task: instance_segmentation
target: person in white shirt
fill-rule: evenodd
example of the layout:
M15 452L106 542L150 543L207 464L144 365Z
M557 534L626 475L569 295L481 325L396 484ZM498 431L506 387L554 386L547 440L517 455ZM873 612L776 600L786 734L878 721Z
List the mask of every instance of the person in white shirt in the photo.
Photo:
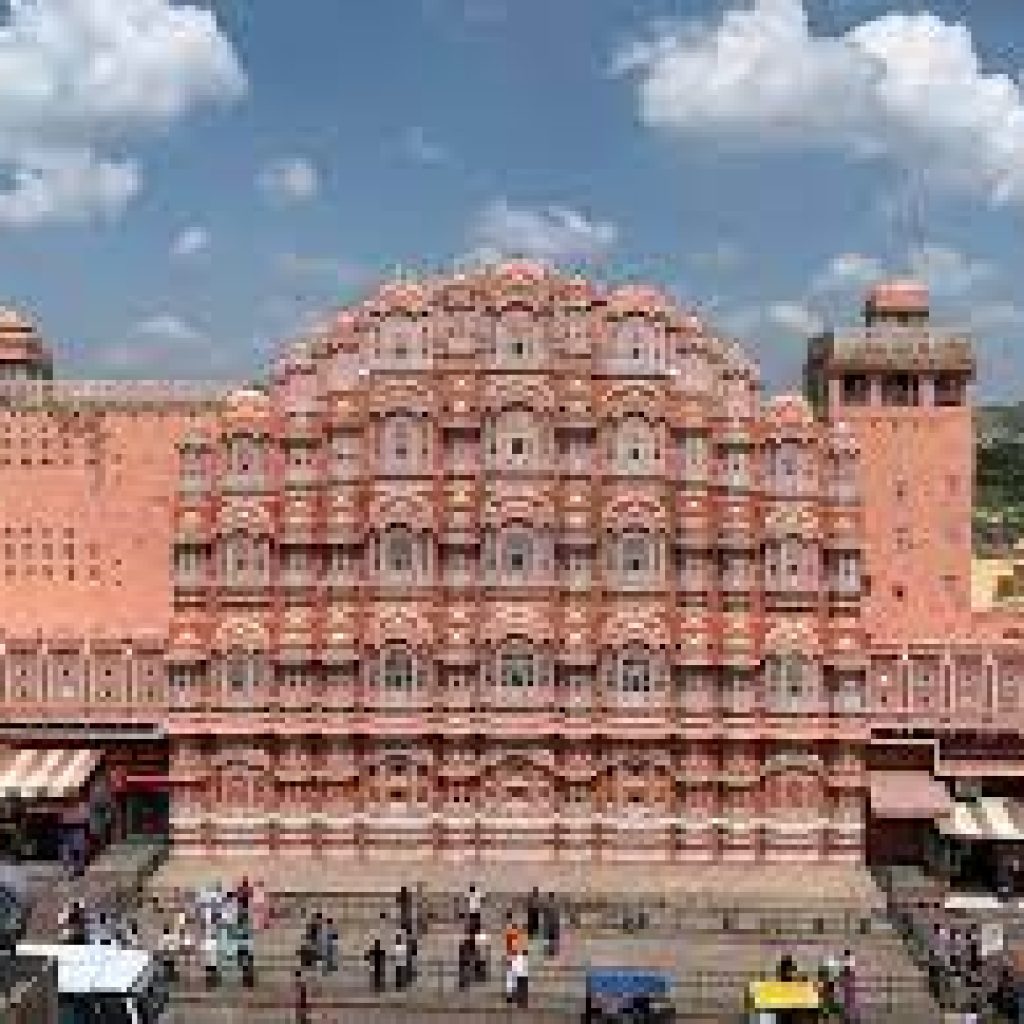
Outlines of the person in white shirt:
M511 957L511 972L514 984L515 1000L517 1006L524 1009L528 1007L528 979L529 975L528 956L525 949L521 949Z

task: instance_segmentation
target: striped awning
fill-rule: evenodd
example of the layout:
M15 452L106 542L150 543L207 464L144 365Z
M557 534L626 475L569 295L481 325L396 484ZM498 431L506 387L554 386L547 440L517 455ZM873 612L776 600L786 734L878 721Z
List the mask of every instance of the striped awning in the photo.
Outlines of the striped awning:
M1024 842L1024 808L1014 801L1003 797L983 797L974 801L956 801L948 818L938 823L938 830L945 835L963 839L996 840Z
M36 799L41 798L61 799L76 794L89 779L102 758L102 751L87 749L67 749L12 748L0 750L0 798Z

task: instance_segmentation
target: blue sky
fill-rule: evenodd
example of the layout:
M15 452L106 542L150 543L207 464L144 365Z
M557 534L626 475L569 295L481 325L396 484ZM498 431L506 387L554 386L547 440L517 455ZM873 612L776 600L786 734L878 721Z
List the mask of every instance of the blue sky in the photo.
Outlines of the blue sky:
M804 332L820 323L853 319L866 283L882 272L915 270L933 281L937 314L975 331L982 347L984 397L1015 398L1024 379L1024 8L1015 0L962 3L895 4L876 0L395 0L218 0L214 4L91 0L0 0L0 225L0 299L27 309L55 342L64 372L92 376L260 376L277 345L317 310L338 305L396 267L432 271L481 254L524 253L588 268L598 277L655 279L737 336L762 364L769 390L798 382Z

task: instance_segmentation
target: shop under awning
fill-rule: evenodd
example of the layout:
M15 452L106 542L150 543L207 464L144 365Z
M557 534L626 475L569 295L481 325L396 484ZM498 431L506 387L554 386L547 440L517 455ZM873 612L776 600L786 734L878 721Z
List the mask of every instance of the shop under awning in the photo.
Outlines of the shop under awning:
M946 836L965 839L1008 841L1024 842L1024 808L1014 800L1002 797L983 797L973 801L959 801L954 804L951 814L938 824L939 831Z
M951 811L952 800L944 784L925 771L870 771L870 791L871 811L874 818L889 819L931 819L945 815Z
M12 748L0 750L0 798L29 800L42 798L63 799L78 793L96 770L102 758L102 752L90 749L46 748Z

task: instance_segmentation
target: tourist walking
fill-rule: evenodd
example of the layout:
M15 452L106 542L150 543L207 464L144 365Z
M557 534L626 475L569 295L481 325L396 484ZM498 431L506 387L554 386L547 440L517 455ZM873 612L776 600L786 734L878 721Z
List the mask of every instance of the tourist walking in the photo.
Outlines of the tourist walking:
M328 918L323 930L322 951L321 957L323 974L333 973L338 970L339 950L339 935L332 918Z
M489 975L490 951L490 941L488 935L482 931L474 937L472 945L474 974L476 979L481 982L487 982Z
M529 976L527 951L523 947L513 958L511 967L513 979L515 1004L520 1008L524 1009L528 1008L528 986Z
M409 950L405 932L400 932L396 934L394 946L394 960L395 984L396 990L402 991L407 986L409 971Z
M458 973L458 989L463 990L469 987L473 973L473 962L475 958L475 952L472 938L467 935L462 935L459 940L457 953Z
M265 885L262 880L258 880L254 883L251 904L253 926L258 931L265 931L270 925L269 900Z
M382 993L385 989L385 951L381 942L380 938L374 938L372 943L365 956L366 961L370 964L371 972L371 985L375 993Z
M843 1010L843 1017L845 1024L858 1024L860 1019L857 995L856 977L853 969L848 963L844 963L841 969L839 977L839 986L840 998Z
M548 957L554 957L558 955L560 938L560 912L553 892L549 893L543 909L543 934L545 945L545 952Z
M178 979L177 964L178 946L176 938L170 926L164 926L162 933L158 940L157 949L157 956L165 982L173 985Z
M526 928L527 936L531 943L539 937L541 920L541 900L539 890L535 885L527 898L526 913Z
M399 924L399 928L403 931L411 935L413 932L413 914L412 895L407 886L402 885L399 891L397 898Z
M295 996L294 1000L295 1010L295 1024L310 1024L310 1009L307 985L300 969L295 974Z
M478 890L475 884L471 884L468 891L467 898L468 922L469 934L474 935L480 930L481 926L483 899L483 893Z
M201 955L208 989L214 989L219 983L219 969L218 944L216 934L211 930L204 933L201 944Z

